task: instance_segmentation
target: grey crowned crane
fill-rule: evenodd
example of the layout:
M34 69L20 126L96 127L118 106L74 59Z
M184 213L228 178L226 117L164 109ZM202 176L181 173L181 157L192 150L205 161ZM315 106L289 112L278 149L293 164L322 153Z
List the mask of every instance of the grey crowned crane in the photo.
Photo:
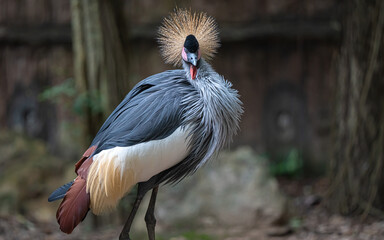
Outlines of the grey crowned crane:
M192 174L210 159L215 157L221 148L227 146L238 129L240 117L243 112L237 91L231 88L232 84L216 73L204 59L211 59L219 46L219 40L217 26L213 18L203 13L193 13L188 10L177 9L167 18L159 29L159 40L161 53L166 63L184 67L179 70L170 70L148 77L137 84L127 95L107 119L82 157L75 165L76 179L62 186L51 194L49 201L63 198L56 215L61 230L69 234L85 217L89 210L98 215L115 208L119 200L138 183L137 199L120 235L120 239L130 239L129 234L132 222L142 199L148 191L153 190L145 219L150 240L155 240L155 223L154 210L159 184L175 183Z

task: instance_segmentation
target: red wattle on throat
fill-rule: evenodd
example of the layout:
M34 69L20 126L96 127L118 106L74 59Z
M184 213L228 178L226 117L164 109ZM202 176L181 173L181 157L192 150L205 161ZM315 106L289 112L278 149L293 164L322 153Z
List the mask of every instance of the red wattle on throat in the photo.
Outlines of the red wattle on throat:
M190 65L190 70L191 78L193 81L196 77L197 73L197 67L192 65Z

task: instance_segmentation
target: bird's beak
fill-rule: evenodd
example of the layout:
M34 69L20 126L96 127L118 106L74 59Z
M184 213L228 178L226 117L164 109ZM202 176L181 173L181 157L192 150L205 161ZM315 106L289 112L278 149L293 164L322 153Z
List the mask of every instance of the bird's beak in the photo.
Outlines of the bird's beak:
M196 77L197 73L197 65L199 58L198 54L196 53L187 53L187 58L188 62L192 65L190 65L190 70L191 78L193 81Z
M195 59L194 58L191 62L192 65L196 67L197 63L197 60Z
M193 65L190 65L190 72L191 78L193 81L196 77L197 73L197 67Z

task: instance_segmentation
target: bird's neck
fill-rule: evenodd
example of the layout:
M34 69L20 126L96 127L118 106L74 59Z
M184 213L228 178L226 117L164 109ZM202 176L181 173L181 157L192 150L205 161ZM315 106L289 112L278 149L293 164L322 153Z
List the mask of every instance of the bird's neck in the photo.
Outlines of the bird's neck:
M204 81L208 76L213 74L217 74L209 64L202 58L201 58L197 66L197 71L196 78L194 79L191 78L190 68L190 64L183 61L183 68L185 72L187 79L193 84L191 85L195 85L195 83L199 81Z
M197 123L196 129L200 129L196 132L203 132L208 139L203 141L200 139L203 144L208 143L207 148L206 156L199 165L200 166L210 157L214 155L222 148L229 143L232 137L236 132L238 128L238 122L242 112L241 103L238 97L237 91L233 90L230 82L226 81L223 77L216 73L208 63L201 59L199 65L199 69L195 80L190 79L190 83L194 86L197 91L190 94L196 94L195 97L187 95L185 102L188 103L187 111L185 115L186 122L193 123ZM188 70L184 68L188 76L190 76Z

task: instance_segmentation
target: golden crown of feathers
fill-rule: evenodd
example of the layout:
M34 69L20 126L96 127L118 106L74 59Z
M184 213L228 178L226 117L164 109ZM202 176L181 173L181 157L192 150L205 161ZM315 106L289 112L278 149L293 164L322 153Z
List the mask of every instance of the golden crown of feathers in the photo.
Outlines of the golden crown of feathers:
M217 50L220 45L219 34L217 25L214 19L205 13L198 13L183 9L176 9L169 17L164 19L163 22L158 31L158 41L160 45L160 52L166 63L176 66L182 66L181 53L186 37L191 34L195 36L199 43L200 51L203 58L207 60L212 59Z

